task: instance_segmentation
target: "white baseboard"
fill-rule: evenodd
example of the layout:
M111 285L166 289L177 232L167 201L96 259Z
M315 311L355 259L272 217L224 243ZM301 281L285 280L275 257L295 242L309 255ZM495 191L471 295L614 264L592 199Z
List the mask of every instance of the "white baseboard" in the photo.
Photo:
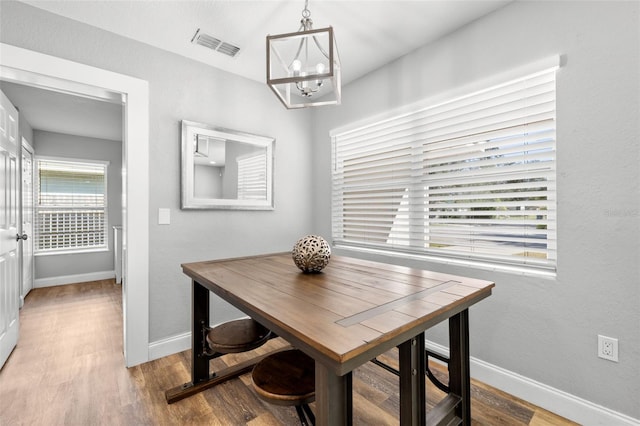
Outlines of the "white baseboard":
M518 374L475 358L471 357L470 361L471 377L524 400L568 419L586 426L640 426L640 420L628 416L562 391ZM449 348L427 340L426 345L427 349L448 356Z
M85 282L109 279L115 278L115 271L101 271L89 273L70 275L46 278L34 279L34 288L40 288L61 285Z
M154 360L190 349L191 349L191 332L187 332L176 335L163 339L152 342L149 345L149 361ZM214 324L210 327L214 327L220 324ZM249 318L245 316L240 318Z
M191 347L191 331L177 335L149 343L149 361L154 360L190 349Z

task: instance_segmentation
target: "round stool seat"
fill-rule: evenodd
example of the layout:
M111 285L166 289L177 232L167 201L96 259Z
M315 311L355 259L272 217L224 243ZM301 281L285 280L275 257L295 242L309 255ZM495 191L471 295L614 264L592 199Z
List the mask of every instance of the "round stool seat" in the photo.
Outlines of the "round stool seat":
M210 330L207 334L206 339L209 346L212 351L220 353L238 353L248 351L257 348L266 342L269 338L270 330L266 328L252 319L248 318L246 319L234 320L219 325Z
M315 361L301 351L295 349L275 353L266 357L255 365L252 374L254 387L259 397L273 404L287 406L309 404L315 400Z

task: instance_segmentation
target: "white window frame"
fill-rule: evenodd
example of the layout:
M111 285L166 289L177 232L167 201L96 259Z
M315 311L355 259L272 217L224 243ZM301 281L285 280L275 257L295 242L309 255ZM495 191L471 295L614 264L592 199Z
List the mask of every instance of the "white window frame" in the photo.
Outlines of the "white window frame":
M332 236L335 247L399 256L420 258L470 266L554 275L557 261L555 138L555 78L559 58L555 57L526 67L527 73L520 72L493 81L491 85L437 101L429 100L386 113L383 117L366 120L331 132L332 146ZM517 109L530 108L523 115L519 112L515 120L531 121L523 132L526 142L501 142L504 132L493 118L474 106L486 102L511 121L511 110L486 100L497 94L502 97L514 83L528 87L538 84L537 79L548 85L537 96L544 98L544 136L529 136L536 124L536 108L528 105L529 94L515 100L521 104ZM494 175L509 168L509 150L527 154L519 167L523 169L520 173L527 178L538 176L542 184L525 184L511 192L522 191L528 186L542 192L529 195L529 202L522 202L521 236L507 237L517 201L497 202L494 190L521 184L506 185L505 180L515 182L521 178L491 178L490 197L468 188L488 179L481 177L487 169L465 165L478 164L495 169ZM544 238L544 244L537 244L538 251L512 253L499 247L500 243L536 247L534 238ZM486 236L489 225L501 230L502 237ZM438 206L436 200L452 212L449 219L446 213L431 211ZM456 181L470 185L461 191L451 189ZM502 155L490 155L486 149L476 149L481 143ZM485 232L474 242L468 242L476 231ZM506 137L513 137L509 128L522 125L506 124ZM436 185L449 189L439 190L445 196L438 200ZM529 154L527 143L535 145L536 155ZM493 215L492 209L506 210L504 215ZM547 258L538 258L540 250ZM537 194L543 195L545 201L541 202ZM460 241L454 245L452 235ZM481 151L477 159L473 151ZM480 214L473 203L478 202ZM490 133L485 133L485 123Z
M34 251L34 255L39 256L71 254L98 252L104 252L109 250L108 213L108 169L110 162L108 161L71 158L48 156L35 156L34 172L36 180L35 188L36 192L34 199L34 213L36 217L34 233L35 237ZM100 166L104 169L104 205L99 211L104 213L103 226L103 244L56 248L40 248L41 220L41 210L51 208L53 206L40 206L40 161L46 161L62 163L67 163L74 166L81 166L85 165L93 167ZM72 206L66 210L75 210L82 209L82 206Z

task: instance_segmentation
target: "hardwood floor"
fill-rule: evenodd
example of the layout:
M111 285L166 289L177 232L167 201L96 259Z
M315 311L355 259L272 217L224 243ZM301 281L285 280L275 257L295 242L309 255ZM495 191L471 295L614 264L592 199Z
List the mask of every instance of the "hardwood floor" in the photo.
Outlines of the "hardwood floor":
M249 374L171 405L165 402L164 391L188 381L190 376L190 352L186 351L128 369L124 367L122 352L122 330L121 287L110 280L32 290L20 314L21 327L19 343L0 373L0 425L231 425L296 425L297 418L292 408L273 406L260 401L252 391ZM354 425L397 425L398 399L397 377L370 363L354 371ZM473 425L573 425L569 421L474 380L472 384L472 409ZM211 363L212 370L243 360L251 354L237 354L215 359ZM435 403L444 395L427 381L428 406ZM261 353L285 343L279 339L274 339L255 352ZM391 351L380 359L397 366L395 351ZM438 375L446 379L446 370L434 364Z

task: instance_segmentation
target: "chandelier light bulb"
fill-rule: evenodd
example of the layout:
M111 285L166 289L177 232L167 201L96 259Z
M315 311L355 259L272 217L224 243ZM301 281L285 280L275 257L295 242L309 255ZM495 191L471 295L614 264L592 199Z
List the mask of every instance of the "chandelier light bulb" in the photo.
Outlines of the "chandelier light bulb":
M300 72L302 65L301 61L297 59L295 59L292 63L292 70L295 72Z
M299 88L303 93L303 95L307 96L307 90L306 90L308 87L308 81L303 81L302 80L301 85ZM300 72L299 76L304 77L308 74L305 72Z
M324 73L325 69L325 65L322 63L318 63L316 66L316 73L318 74L320 74Z

